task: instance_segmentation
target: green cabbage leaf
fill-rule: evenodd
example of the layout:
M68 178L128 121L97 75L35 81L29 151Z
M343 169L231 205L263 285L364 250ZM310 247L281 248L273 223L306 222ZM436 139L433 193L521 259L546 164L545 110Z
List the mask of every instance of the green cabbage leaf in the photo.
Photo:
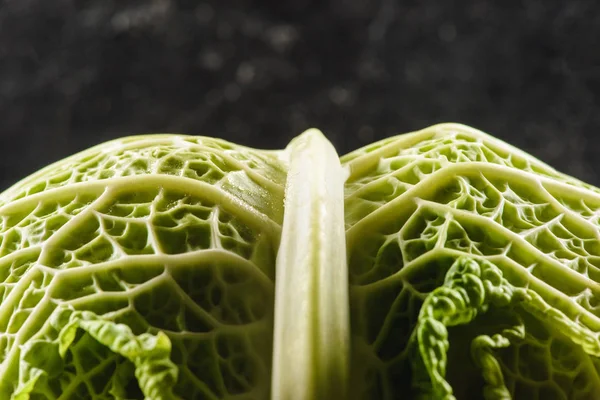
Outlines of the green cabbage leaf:
M299 399L487 399L600 399L600 190L557 171L533 157L489 135L460 124L442 124L380 141L340 157L321 132L311 129L290 142L286 149L275 151L253 149L214 138L170 134L129 137L105 143L44 168L0 194L0 400L117 399L184 400Z

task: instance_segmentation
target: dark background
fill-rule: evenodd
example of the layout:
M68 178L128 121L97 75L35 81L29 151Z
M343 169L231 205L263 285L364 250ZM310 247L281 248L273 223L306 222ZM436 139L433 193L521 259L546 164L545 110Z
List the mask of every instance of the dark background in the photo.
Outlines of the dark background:
M477 127L524 149L561 170L600 186L600 50L600 8L595 1L485 1L297 0L132 1L114 0L14 0L0 2L0 189L51 162L108 139L138 133L175 132L213 136L256 147L281 148L294 136L313 126L325 131L341 154L389 135L417 129L439 122L462 122Z

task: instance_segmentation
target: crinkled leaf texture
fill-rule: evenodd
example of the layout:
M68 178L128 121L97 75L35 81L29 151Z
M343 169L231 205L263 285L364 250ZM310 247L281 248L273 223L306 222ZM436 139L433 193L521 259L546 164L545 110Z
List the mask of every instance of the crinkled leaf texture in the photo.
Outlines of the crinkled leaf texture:
M127 138L103 144L43 169L0 195L0 399L332 399L600 399L600 190L558 172L514 147L464 125L444 124L378 142L339 158L320 132L308 131L282 151L255 150L212 138L177 135L152 135Z
M123 139L98 146L42 170L4 193L0 201L0 399L201 399L268 398L270 391L274 298L275 255L280 236L286 171L277 153L251 150L215 139L172 135L154 135Z

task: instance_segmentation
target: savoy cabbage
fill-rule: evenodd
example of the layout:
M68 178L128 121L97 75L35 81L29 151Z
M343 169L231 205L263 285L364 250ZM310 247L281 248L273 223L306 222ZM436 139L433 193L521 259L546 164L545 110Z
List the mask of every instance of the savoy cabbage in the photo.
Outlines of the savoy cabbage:
M523 152L482 132L457 124L444 124L377 142L340 158L320 132L310 129L280 151L257 150L206 137L175 135L135 136L102 144L45 168L0 194L0 399L28 400L47 399L403 399L600 399L600 190L556 171Z

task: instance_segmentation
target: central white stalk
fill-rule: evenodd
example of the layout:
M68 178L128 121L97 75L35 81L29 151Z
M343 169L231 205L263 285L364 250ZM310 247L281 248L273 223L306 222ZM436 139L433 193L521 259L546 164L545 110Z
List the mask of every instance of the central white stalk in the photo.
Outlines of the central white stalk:
M349 306L344 214L344 186L346 171L341 167L338 155L330 142L317 129L311 129L294 139L286 149L289 165L285 196L285 209L280 248L277 256L274 341L272 385L272 399L277 400L345 399L349 369Z

